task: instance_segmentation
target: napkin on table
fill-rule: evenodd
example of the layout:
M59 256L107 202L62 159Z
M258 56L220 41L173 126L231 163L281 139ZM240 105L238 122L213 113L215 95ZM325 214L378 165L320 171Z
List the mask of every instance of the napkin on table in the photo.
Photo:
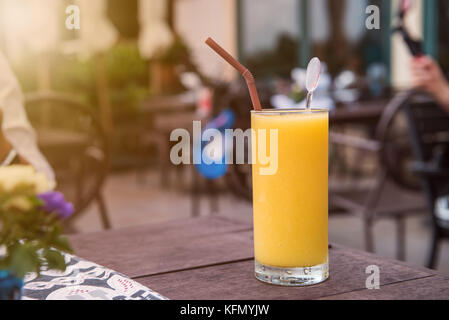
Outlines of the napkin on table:
M89 261L84 260L76 256L68 254L64 254L67 267L65 272L49 270L51 271L42 271L39 278L36 273L30 273L25 277L22 295L22 300L166 300L167 298L129 278L117 272Z

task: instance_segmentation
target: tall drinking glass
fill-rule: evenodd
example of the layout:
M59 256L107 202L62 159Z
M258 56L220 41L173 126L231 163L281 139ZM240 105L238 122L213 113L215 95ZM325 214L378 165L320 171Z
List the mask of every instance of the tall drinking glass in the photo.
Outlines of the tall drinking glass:
M256 279L273 284L289 286L303 286L316 284L324 281L329 277L328 259L328 109L313 109L311 110L275 110L253 111L251 115L252 129L252 158L255 273Z

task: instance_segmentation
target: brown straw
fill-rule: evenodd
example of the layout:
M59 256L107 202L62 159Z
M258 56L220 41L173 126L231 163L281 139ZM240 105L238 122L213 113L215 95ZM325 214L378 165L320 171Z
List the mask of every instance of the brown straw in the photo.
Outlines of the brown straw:
M254 109L257 111L262 111L261 104L258 96L257 89L255 85L255 80L253 76L249 70L241 64L225 50L218 44L212 39L210 37L204 42L209 46L218 54L238 71L244 78L247 84Z

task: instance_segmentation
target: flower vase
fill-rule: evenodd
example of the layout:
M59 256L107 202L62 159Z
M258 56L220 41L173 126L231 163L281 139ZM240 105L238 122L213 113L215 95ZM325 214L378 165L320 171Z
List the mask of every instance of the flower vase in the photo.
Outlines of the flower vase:
M21 299L23 283L23 279L16 277L8 271L0 270L0 300L19 300Z

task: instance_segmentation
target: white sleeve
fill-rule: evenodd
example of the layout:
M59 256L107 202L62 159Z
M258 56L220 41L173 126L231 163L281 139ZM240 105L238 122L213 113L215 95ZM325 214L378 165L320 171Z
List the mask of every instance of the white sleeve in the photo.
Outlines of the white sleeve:
M55 178L53 170L39 150L37 144L36 136L34 131L28 120L27 116L24 109L24 98L19 84L4 55L0 51L0 109L3 115L2 129L5 136L19 155L33 166L36 170L45 174L51 181L55 182Z

